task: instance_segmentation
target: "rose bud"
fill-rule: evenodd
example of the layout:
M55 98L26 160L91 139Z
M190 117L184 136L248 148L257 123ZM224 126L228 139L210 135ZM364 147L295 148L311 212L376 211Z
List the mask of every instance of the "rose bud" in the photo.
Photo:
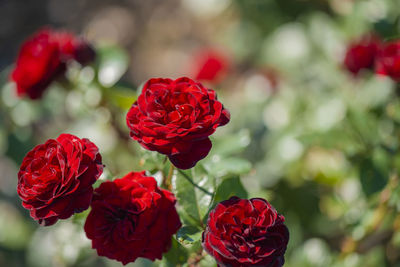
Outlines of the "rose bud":
M30 210L30 214L32 218L38 221L41 225L48 226L56 223L58 219L64 219L68 218L74 214L85 210L89 207L93 193L93 185L99 177L103 170L102 160L97 147L87 139L81 139L73 135L67 134L62 134L56 139L50 139L43 144L38 145L25 156L21 165L18 175L18 183L17 190L22 202L23 207Z
M383 45L383 46L379 52L376 62L376 73L382 75L391 77L394 81L400 82L400 41L394 41Z
M233 197L228 200L222 202L217 205L215 209L210 212L206 229L203 233L202 238L202 246L209 254L215 258L219 266L234 267L260 266L269 267L279 267L284 265L284 256L289 238L289 233L287 228L284 224L284 217L278 214L276 210L265 200L260 198L254 198L249 200Z
M181 226L181 222L175 208L176 199L172 193L157 186L156 180L152 177L147 177L144 172L131 172L124 177L116 180L103 182L100 187L96 189L91 206L91 210L84 225L84 229L88 238L92 240L92 247L97 250L98 255L107 257L122 262L124 265L128 263L133 262L139 257L147 258L153 261L156 259L161 259L163 253L168 251L171 245L171 238Z
M58 32L45 28L35 34L23 43L20 50L16 61L16 65L11 75L11 79L16 83L18 97L27 96L32 99L36 99L40 98L47 87L56 79L64 74L66 70L66 63L71 60L75 60L84 65L94 59L94 51L87 43L72 34L62 31Z
M230 114L217 99L215 91L204 87L203 85L188 78L183 77L176 80L157 78L159 79L150 79L144 86L142 92L137 101L133 104L128 113L126 118L127 124L130 130L130 136L148 150L155 151L167 155L172 163L177 167L181 169L188 169L194 166L200 160L207 156L212 146L209 136L214 133L217 127L222 126L228 123L230 118Z
M370 35L366 35L359 40L353 42L348 46L344 61L344 64L348 71L349 71L356 75L363 69L373 69L376 58L379 48L380 44L380 40L376 36Z
M222 53L218 51L209 49L200 52L194 57L192 71L196 80L201 81L207 81L213 83L217 83L221 81L226 74L229 64L227 57Z

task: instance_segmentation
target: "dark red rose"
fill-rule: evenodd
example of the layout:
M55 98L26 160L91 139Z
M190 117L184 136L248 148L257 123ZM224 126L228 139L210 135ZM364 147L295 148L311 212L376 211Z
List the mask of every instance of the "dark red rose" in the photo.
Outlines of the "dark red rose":
M373 69L377 54L379 49L380 43L379 39L375 36L371 35L366 35L359 40L354 42L350 44L345 55L344 64L348 71L349 71L356 75L363 69Z
M31 217L36 220L42 225L46 226L54 224L59 219L65 219L88 208L92 199L93 191L92 185L99 177L103 171L103 167L98 149L95 144L86 139L81 139L73 135L67 134L62 134L56 139L50 139L43 144L37 146L26 155L21 165L18 175L18 183L17 190L19 195L22 200L22 204L25 208L30 210Z
M278 214L276 210L265 200L260 198L254 198L249 200L233 197L228 200L222 202L217 205L215 209L210 212L206 229L203 233L202 240L203 248L211 255L215 258L219 266L234 267L260 266L269 267L281 267L284 263L284 256L289 238L289 233L287 228L284 224L284 217Z
M217 99L215 91L206 88L201 84L185 77L176 80L157 78L159 79L150 79L144 86L141 94L136 102L132 106L127 115L127 124L130 129L130 134L133 139L138 141L144 148L167 155L172 163L177 167L183 169L188 169L192 167L200 160L207 156L212 146L209 136L214 133L217 127L222 126L228 123L230 118L230 114Z
M64 75L66 68L66 63L71 60L75 60L83 64L89 63L95 57L94 50L85 41L67 32L56 32L50 29L46 28L41 30L28 39L21 47L16 63L16 65L11 75L11 79L16 83L18 96L22 96L26 95L32 99L36 99L40 98L47 87L58 77Z
M400 41L394 41L396 42L391 42L383 45L383 46L379 52L376 63L376 73L378 74L385 75L390 77L394 80L400 83Z
M88 216L84 227L87 237L92 240L92 247L97 250L98 255L103 256L120 261L124 264L135 261L138 257L142 257L152 260L161 259L163 253L168 251L170 247L172 235L176 233L181 226L181 222L175 208L176 199L172 193L157 186L156 180L152 177L147 177L144 172L131 172L124 177L113 181L107 181L103 183L96 189L91 206L91 210Z
M58 32L54 33L54 37L58 43L61 53L63 61L67 61L73 59L80 63L81 65L85 65L89 63L95 59L96 54L92 47L83 39L76 36L71 33L67 32Z
M194 57L193 64L193 73L196 80L202 81L206 81L214 83L217 83L221 81L225 75L229 66L228 58L221 52L215 50L207 49L208 50L201 51Z
M76 41L75 46L74 55L74 59L82 65L86 65L95 60L96 54L94 49L88 43L83 40L79 39L81 40Z

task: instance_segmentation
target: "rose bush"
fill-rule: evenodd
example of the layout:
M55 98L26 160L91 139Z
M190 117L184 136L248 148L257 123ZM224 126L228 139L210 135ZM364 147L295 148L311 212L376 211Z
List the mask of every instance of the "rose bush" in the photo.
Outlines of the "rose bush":
M80 70L76 61L83 64L93 58L93 50L71 34L49 30L37 45L32 42L24 62L6 67L15 48L13 41L22 38L21 18L26 17L34 27L41 23L24 10L22 17L12 13L32 5L1 4L5 22L1 30L3 37L0 79L3 83L0 98L0 234L0 266L104 266L120 264L97 255L96 249L88 249L92 242L107 256L131 262L132 253L151 259L162 256L162 260L149 264L156 266L281 266L284 258L286 267L333 266L397 266L400 262L399 221L400 113L399 88L397 70L397 46L400 30L395 1L297 1L234 1L217 6L193 4L207 1L189 1L173 6L166 3L161 7L146 3L100 5L94 9L87 5L45 3L44 9L34 5L39 15L52 24L61 26L73 21L73 28L82 30L99 43L97 63ZM125 174L140 166L164 188L174 193L177 199L176 208L183 226L171 237L171 247L163 249L164 236L153 234L139 239L141 246L132 245L138 223L151 221L147 212L132 214L137 210L128 196L129 186L104 186L114 188L106 200L95 199L88 232L93 231L93 240L82 240L83 225L90 210L52 227L41 228L23 215L15 200L16 165L44 135L72 128L96 139L108 168L101 179L113 181L116 174ZM140 94L135 90L143 77L153 77L155 73L171 73L171 69L187 73L196 81L219 85L233 110L236 122L220 136L209 137L207 130L219 126L214 103L208 105L210 92L193 94L186 89L163 90L162 87L196 88L188 82L154 82L137 103L139 115L131 119L132 135L148 147L165 155L138 148L139 144L131 141L121 119ZM25 192L41 194L36 202L30 199L38 213L63 213L62 206L81 197L61 195L74 187L46 178L63 167L63 158L51 148L42 157L53 157L47 168L39 178L33 174L25 180ZM20 85L21 95L39 97L47 84L59 78L58 89L40 101L19 100L12 95L15 85ZM200 161L188 171L173 169L165 154L177 165L190 167L207 154L211 139L214 157ZM215 47L221 48L226 61L217 53L189 54L196 47ZM267 196L287 218L287 223L263 200L247 199L251 196ZM21 69L16 82L8 83L10 67ZM42 168L40 161L31 160L29 170ZM292 241L284 255L288 237L284 224L289 227ZM337 57L346 45L348 49L346 59ZM139 204L150 203L146 197L135 197ZM348 47L343 37L355 37ZM137 186L131 192L138 190L149 191L146 186ZM149 265L147 260L136 259L136 264ZM242 200L224 201L236 195ZM33 182L38 182L34 190L29 188ZM212 211L221 202L226 204L222 207ZM50 223L46 219L39 219L42 224ZM356 36L362 32L373 34ZM58 198L44 200L48 196Z
M181 223L175 207L176 199L172 193L157 186L156 180L152 177L147 177L144 172L131 172L124 177L113 181L107 181L103 183L96 189L91 208L84 227L87 237L92 240L92 247L97 250L98 255L103 256L120 261L124 264L135 261L139 257L143 257L152 260L161 259L164 252L168 251L171 244L172 235L181 227Z
M218 204L210 213L206 229L203 233L202 244L205 250L216 259L219 266L243 267L248 266L256 266L279 267L284 264L284 256L289 238L289 233L287 228L284 224L284 217L278 214L276 210L265 200L260 198L254 198L249 200L233 197Z
M18 184L17 188L18 194L22 200L22 204L25 208L30 210L30 216L41 224L46 226L54 224L59 219L66 219L75 213L80 212L88 208L92 199L93 191L92 185L99 177L103 170L102 159L97 147L87 139L81 139L73 135L67 134L62 134L56 139L50 139L43 144L37 146L28 153L23 160L18 175Z
M207 156L212 146L209 136L214 133L217 127L222 126L228 123L230 119L230 114L217 99L215 91L205 88L202 84L185 77L174 80L158 78L147 81L137 101L133 104L126 117L127 124L130 130L130 134L132 138L140 143L146 149L167 155L172 163L177 167L181 169L188 169L194 166L200 160Z
M46 28L41 30L28 39L21 47L16 63L15 67L10 77L16 84L18 96L27 96L32 99L36 99L40 98L45 90L50 84L53 81L64 73L66 69L66 63L71 60L75 60L82 64L86 64L94 59L95 53L88 43L81 39L67 32L62 31L58 32Z

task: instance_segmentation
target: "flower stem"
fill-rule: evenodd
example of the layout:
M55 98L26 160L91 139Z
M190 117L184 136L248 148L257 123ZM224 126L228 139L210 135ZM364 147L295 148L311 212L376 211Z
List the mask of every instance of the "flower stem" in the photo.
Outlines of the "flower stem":
M202 191L203 192L208 195L213 196L213 193L212 193L208 191L202 187L198 185L194 182L193 181L187 174L182 171L183 170L178 169L178 172L188 181L195 187Z
M200 247L199 251L193 256L192 257L188 259L188 263L189 267L197 267L201 264L199 264L202 259L203 259L205 255L203 253L203 249L204 248Z
M171 191L172 189L172 182L171 182L174 170L174 168L175 168L173 164L171 162L169 170L167 177L164 178L162 183L164 187Z

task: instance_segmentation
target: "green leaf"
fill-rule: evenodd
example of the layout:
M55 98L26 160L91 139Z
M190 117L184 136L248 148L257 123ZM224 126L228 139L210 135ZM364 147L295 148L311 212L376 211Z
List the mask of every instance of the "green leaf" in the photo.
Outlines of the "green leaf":
M177 233L177 239L181 242L187 244L191 244L200 240L202 235L202 230L197 227L191 226L182 226Z
M193 225L199 227L203 226L202 220L207 212L212 199L212 190L213 192L212 180L208 175L197 170L197 174L194 168L190 170L179 170L175 172L177 174L173 176L172 182L173 188L179 204L178 208L182 219L186 224Z
M140 160L140 164L142 168L149 171L153 173L154 172L165 169L164 168L165 162L166 159L165 156L159 153L154 153L156 152L146 150L142 148L140 148L141 155Z
M380 191L385 187L388 181L389 177L388 171L377 164L373 160L369 159L364 159L361 163L359 172L362 188L364 193L368 196Z
M226 200L233 196L236 196L240 198L248 198L248 194L246 190L243 186L239 177L235 176L236 177L227 178L223 180L217 188L214 196L212 208L216 206L219 202Z
M245 159L239 158L222 158L217 155L202 163L209 174L218 177L222 177L231 174L237 175L244 174L248 173L251 169L251 163Z
M116 46L103 46L98 49L99 58L98 75L98 79L101 84L106 87L110 87L114 85L122 76L126 71L128 67L129 59L127 52Z
M390 41L394 36L396 38L398 35L397 28L398 30L398 21L389 20L386 18L378 21L373 24L373 28L375 32L386 39L386 41Z
M216 190L214 197L206 215L206 216L203 217L203 223L207 223L208 217L209 212L213 209L214 209L217 204L234 196L244 199L248 198L248 194L241 181L239 176L235 176L233 177L225 178L219 185Z
M357 137L353 132L349 133L349 129L343 129L339 127L326 132L307 132L300 135L298 139L303 145L308 146L321 146L325 148L334 148L346 151L352 151L356 150L359 146Z
M378 132L379 126L377 118L374 114L353 109L354 110L349 110L347 123L354 135L366 146L370 146L376 144L379 140L379 136Z
M130 88L120 87L114 87L113 89L109 91L110 97L113 103L117 106L123 110L128 110L136 100L137 96L136 91Z
M178 265L186 263L188 259L188 253L186 249L174 238L172 238L171 247L169 251L167 253L163 255L163 260L165 264L165 266L178 266Z
M237 133L226 137L216 138L213 142L213 149L212 147L213 154L218 155L231 155L242 151L249 145L251 140L250 137L250 131L247 129L242 129Z
M72 222L73 222L83 227L83 226L85 223L87 217L90 211L90 209L86 209L88 210L85 210L79 213L75 213L73 217L72 218Z

